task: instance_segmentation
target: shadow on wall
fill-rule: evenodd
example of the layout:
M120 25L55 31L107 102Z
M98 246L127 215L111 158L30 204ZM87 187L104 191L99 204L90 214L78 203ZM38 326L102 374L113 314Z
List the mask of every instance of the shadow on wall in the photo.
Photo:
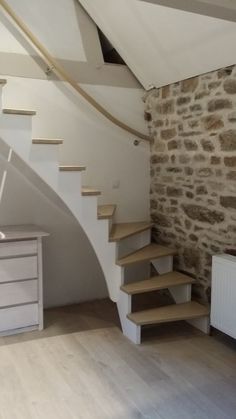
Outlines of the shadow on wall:
M50 233L50 236L44 240L43 245L44 277L44 307L59 306L107 297L107 290L104 277L94 252L85 234L77 222L72 215L63 211L52 203L27 181L25 178L9 168L7 173L0 206L0 225L29 224L37 224ZM0 165L0 179L2 179L4 170Z
M211 271L212 255L236 249L236 183L236 65L206 74L161 88L152 90L144 99L145 103L145 117L154 140L151 152L151 192L150 201L152 219L155 223L154 240L178 248L178 256L175 261L176 268L193 275L198 281L194 291L205 299L210 300Z

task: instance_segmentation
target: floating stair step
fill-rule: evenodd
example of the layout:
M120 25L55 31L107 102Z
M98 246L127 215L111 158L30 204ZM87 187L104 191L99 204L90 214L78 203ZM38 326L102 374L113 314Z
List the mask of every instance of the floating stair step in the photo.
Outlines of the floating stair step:
M124 223L114 224L111 231L109 239L110 242L116 242L128 237L132 236L138 233L148 230L152 228L153 224L152 224L148 222L135 222L133 223Z
M72 172L77 171L82 171L86 170L86 167L85 166L71 165L67 166L69 165L60 165L59 168L60 171Z
M101 191L94 189L93 188L83 187L82 190L82 196L96 196L101 195Z
M8 82L7 81L6 79L0 79L0 85L4 85Z
M25 115L32 116L36 115L36 111L29 110L15 109L5 109L7 108L3 109L2 111L4 114L19 115Z
M209 308L194 301L186 303L170 305L158 308L128 314L127 317L128 319L137 325L148 325L168 322L184 320L188 320L196 318L204 317L209 315Z
M110 204L106 204L108 205L99 205L98 208L98 219L111 219L113 217L116 210L116 205Z
M63 140L59 139L52 139L40 138L36 138L32 140L33 145L34 144L41 145L59 145L63 144Z
M120 266L126 266L137 263L146 261L150 261L161 257L172 256L177 252L173 249L156 244L153 243L133 253L118 260L117 263Z
M132 295L156 291L164 289L181 285L185 285L192 284L195 282L193 278L178 272L172 271L174 272L167 273L162 275L156 276L147 280L137 282L121 286L121 290L127 294Z

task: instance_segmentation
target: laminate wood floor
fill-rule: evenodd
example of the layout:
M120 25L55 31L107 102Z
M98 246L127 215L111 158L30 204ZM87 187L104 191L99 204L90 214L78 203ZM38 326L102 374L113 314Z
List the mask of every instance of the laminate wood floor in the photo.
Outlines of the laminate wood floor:
M184 323L177 323L170 325L160 325L155 328L145 330L143 343L140 347L130 343L121 333L115 305L106 300L63 308L46 310L45 315L45 330L6 338L0 338L0 419L141 419L145 418L166 419L236 419L236 342L216 332L210 337L206 336Z

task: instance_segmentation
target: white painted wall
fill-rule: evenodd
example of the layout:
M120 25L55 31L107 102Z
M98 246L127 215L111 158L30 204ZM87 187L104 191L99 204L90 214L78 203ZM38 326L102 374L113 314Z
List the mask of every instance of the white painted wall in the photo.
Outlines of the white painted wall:
M158 87L230 65L235 64L236 60L235 44L236 40L236 23L199 15L135 0L80 0L81 3L111 41L122 57L145 88L153 85Z
M33 33L50 51L53 56L70 60L86 61L86 57L78 24L77 7L77 0L21 0L8 0L8 3L16 13L24 22ZM4 51L8 52L10 47L12 52L27 54L27 50L21 46L17 41L13 50L13 44L12 37L4 31L0 29L0 51Z
M6 225L25 224L29 223L39 225L51 235L43 240L44 300L45 307L57 306L89 300L102 298L107 296L107 290L104 277L99 264L91 246L77 222L70 214L63 211L46 198L22 176L12 168L12 170L9 166L0 206L0 225ZM0 157L0 181L2 178L3 171Z

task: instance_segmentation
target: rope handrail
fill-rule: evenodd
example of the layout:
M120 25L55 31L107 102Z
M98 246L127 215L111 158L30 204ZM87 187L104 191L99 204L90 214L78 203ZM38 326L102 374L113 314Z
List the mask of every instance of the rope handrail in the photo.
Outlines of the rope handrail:
M67 82L88 102L98 111L105 117L110 121L119 127L137 137L143 140L150 142L152 140L149 136L142 133L138 131L124 123L114 116L101 105L81 87L78 84L65 70L51 55L48 51L38 40L31 31L25 24L16 14L13 10L8 4L5 0L0 0L0 4L4 10L11 18L17 25L21 30L29 39L34 46L42 55L46 63L53 72L63 81Z

